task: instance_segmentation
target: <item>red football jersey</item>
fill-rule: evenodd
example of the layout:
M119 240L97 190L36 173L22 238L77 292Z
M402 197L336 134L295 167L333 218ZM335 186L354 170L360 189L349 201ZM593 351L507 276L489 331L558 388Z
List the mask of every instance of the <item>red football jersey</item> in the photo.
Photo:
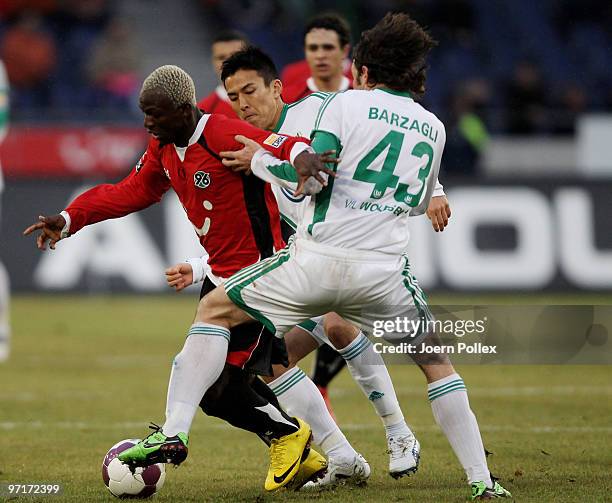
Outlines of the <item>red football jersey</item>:
M115 184L102 184L78 196L66 209L71 219L70 232L75 233L86 225L112 218L117 218L145 208L161 200L163 194L172 187L177 194L202 244L209 256L209 264L214 275L225 278L284 247L280 227L280 219L276 201L269 185L256 177L233 172L221 164L220 151L240 150L243 146L233 138L238 134L249 137L279 158L289 161L292 147L305 139L275 134L254 127L243 121L230 119L220 114L204 114L186 148L179 148L172 144L161 146L159 140L151 138L146 151L132 172L123 180Z
M306 60L301 60L296 62L288 64L283 70L281 74L281 80L284 86L282 94L283 100L287 103L292 103L301 99L317 91L314 81L309 81L311 74L310 68ZM351 60L345 60L343 66L343 74L348 79L348 83L344 80L341 88L338 92L352 87L352 83Z
M215 90L197 104L198 108L208 113L220 113L232 118L237 118L236 114L232 108L224 88L222 86L218 86Z

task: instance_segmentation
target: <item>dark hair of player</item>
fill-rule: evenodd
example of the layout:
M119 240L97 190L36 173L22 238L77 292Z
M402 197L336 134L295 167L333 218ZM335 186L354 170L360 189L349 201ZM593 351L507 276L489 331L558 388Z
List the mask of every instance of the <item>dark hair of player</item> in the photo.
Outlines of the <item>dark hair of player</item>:
M233 75L240 70L252 70L256 71L258 75L262 77L267 86L274 80L279 78L278 72L271 58L259 48L253 46L249 46L244 49L235 53L222 64L221 81L224 82L229 77Z
M392 89L402 91L410 91L418 96L425 92L426 71L427 69L426 58L431 50L437 43L419 24L404 13L389 13L372 28L362 33L359 41L353 51L354 64L360 73L363 66L368 67L368 84L382 84Z
M224 30L219 32L213 37L211 45L220 42L241 41L245 44L249 43L248 37L243 33L239 31L235 30Z
M350 27L347 21L341 16L335 13L329 13L312 18L307 24L304 30L304 38L312 29L325 29L335 31L339 37L340 47L342 48L350 43Z

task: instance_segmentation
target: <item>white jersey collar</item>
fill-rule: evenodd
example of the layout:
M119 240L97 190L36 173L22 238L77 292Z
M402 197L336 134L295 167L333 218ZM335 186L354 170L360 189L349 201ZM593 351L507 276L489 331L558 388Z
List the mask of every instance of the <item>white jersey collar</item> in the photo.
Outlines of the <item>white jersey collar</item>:
M190 138L186 147L180 147L173 145L179 157L182 162L184 161L187 148L196 143L199 139L203 132L203 130L211 114L203 114L197 124L193 134Z
M347 77L343 75L342 78L339 88L337 92L348 90L350 86L350 82L348 78ZM307 86L312 92L316 92L320 91L317 87L315 83L314 79L311 75L306 81Z

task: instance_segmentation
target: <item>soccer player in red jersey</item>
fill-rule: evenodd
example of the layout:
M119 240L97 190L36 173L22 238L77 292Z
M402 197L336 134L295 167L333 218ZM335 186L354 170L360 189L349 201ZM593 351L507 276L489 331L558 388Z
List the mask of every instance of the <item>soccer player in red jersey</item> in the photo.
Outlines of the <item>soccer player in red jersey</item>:
M283 92L283 98L286 103L293 103L316 91L331 92L343 91L350 88L352 79L348 57L350 46L350 29L346 20L338 15L334 14L327 14L313 19L308 23L304 31L304 40L305 62L293 63L284 69L281 79L286 86Z
M140 97L140 106L145 116L144 125L151 136L147 150L131 173L119 183L99 185L80 195L61 214L39 218L39 222L27 228L23 234L41 231L36 240L39 248L44 250L48 241L53 250L58 241L75 233L86 225L138 211L158 202L171 187L175 190L203 246L208 252L212 278L224 278L284 247L276 202L269 186L259 179L232 172L221 163L220 152L235 150L243 146L234 137L239 134L253 139L270 152L293 163L299 176L305 179L311 174L321 181L318 169L329 172L303 139L274 134L256 128L242 121L229 119L222 115L202 113L195 105L195 87L190 76L178 67L168 65L159 68L145 79ZM209 389L208 412L221 417L235 426L254 432L271 445L270 455L277 465L295 467L275 485L286 485L296 473L300 463L291 463L287 456L303 455L310 433L309 426L283 412L272 392L258 379L249 381L242 370L246 368L256 373L270 372L271 363L282 361L286 354L276 338L260 329L251 328L228 341L223 337L206 337L194 330L186 340L184 348L174 361L171 380L185 386L182 377L187 371L216 374L225 368L217 382ZM187 455L187 438L178 437L176 432L184 432L183 421L190 422L206 390L192 387L186 396L169 396L167 419L162 430L152 434L164 437L168 442L151 442L143 453L144 463L169 462L180 463ZM197 359L191 358L190 347L203 345L212 353L222 355L220 369L199 368ZM230 393L232 400L216 400ZM216 286L211 282L209 290Z
M248 43L247 36L235 30L227 30L218 34L213 40L211 47L211 56L213 69L218 80L220 79L222 63L226 60L233 54L244 48ZM227 94L223 85L219 81L217 86L209 95L202 99L197 104L198 108L208 113L220 113L232 118L237 117L230 104Z

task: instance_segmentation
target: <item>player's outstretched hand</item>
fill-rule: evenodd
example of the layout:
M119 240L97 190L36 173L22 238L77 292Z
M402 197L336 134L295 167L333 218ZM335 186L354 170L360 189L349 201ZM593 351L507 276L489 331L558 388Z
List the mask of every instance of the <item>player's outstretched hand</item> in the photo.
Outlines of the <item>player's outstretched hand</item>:
M243 171L247 175L251 173L251 161L255 153L261 148L258 143L242 135L236 135L235 140L245 146L242 149L237 151L227 151L219 152L222 158L222 163L226 166L237 172Z
M294 160L294 167L298 175L298 184L294 195L298 196L304 193L305 183L312 177L323 186L327 186L327 177L322 176L324 173L335 178L336 175L334 171L326 166L325 163L337 163L340 161L335 156L335 151L331 150L319 154L306 151L300 153Z
M39 221L24 230L23 235L28 235L38 230L41 230L40 234L37 236L36 241L37 247L41 250L45 250L47 241L49 241L49 245L51 249L54 249L57 242L62 239L61 233L66 223L64 217L59 214L48 216L39 216Z
M179 263L165 270L166 279L168 286L175 289L177 293L193 283L193 271L192 266L188 263Z
M431 198L426 214L431 221L433 229L437 232L442 232L448 224L449 219L451 216L451 211L449 203L445 195Z

